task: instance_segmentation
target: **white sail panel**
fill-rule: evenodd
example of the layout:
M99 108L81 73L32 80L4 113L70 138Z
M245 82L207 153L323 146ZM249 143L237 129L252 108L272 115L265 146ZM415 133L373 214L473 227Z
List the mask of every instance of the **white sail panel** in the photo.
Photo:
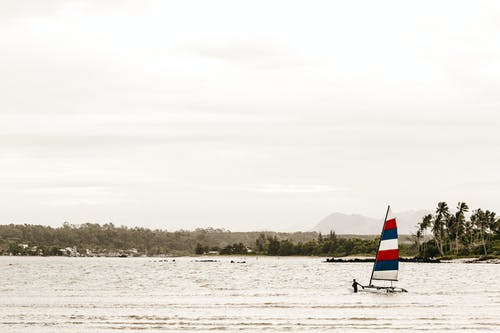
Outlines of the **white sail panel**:
M396 238L394 239L382 240L380 244L379 251L389 250L398 249L398 239Z
M372 279L375 280L388 280L397 281L398 279L398 270L381 270L379 271L375 271L374 270Z

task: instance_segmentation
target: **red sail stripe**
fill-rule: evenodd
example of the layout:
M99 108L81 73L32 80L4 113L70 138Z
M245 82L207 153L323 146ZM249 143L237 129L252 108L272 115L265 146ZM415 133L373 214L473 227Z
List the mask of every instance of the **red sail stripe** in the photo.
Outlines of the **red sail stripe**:
M384 230L388 230L397 228L396 221L396 220L394 217L393 219L387 220L384 227Z
M392 250L387 250L379 251L376 259L377 261L386 260L394 260L398 259L399 255L398 253L398 249L394 249Z

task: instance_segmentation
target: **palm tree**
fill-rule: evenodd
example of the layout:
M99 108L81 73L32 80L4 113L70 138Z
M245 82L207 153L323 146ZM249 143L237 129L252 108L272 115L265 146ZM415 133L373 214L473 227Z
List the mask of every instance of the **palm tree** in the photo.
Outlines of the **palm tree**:
M431 214L425 215L422 219L421 223L418 224L419 230L422 232L429 228L432 224L433 221L432 220L433 218Z
M425 230L429 228L432 224L433 222L433 218L431 214L428 214L422 218L422 221L416 226L418 226L417 237L417 242L419 242L420 238L424 234ZM420 245L419 248L419 254L421 254L422 258L425 254L425 241L424 243L424 247L421 252L420 249Z
M444 223L446 227L445 232L446 230L445 238L447 246L448 251L451 253L453 250L453 244L452 239L454 239L454 234L456 219L455 215L451 214L444 221Z
M467 249L469 253L473 247L474 243L474 237L476 233L476 229L474 223L470 220L466 220L464 224L464 232L462 238L462 242L464 246L466 246Z
M444 220L448 219L450 215L448 206L446 202L439 202L436 211L436 218L435 218L432 230L437 247L440 253L440 256L444 256L443 243L445 237L444 233L444 229L445 225Z
M487 233L488 239L488 243L492 242L491 241L491 236L496 234L498 231L498 225L500 221L500 219L496 219L496 213L488 210L486 210L485 215L486 213L485 223L484 221L485 227L485 232ZM483 245L486 256L486 245L484 241L483 240Z
M457 206L458 211L455 214L454 228L455 234L455 254L458 255L458 241L461 237L463 233L464 227L465 216L464 215L465 212L468 212L469 208L467 204L464 202L459 202Z
M418 255L421 256L422 250L421 252L421 247L420 240L422 237L422 232L419 228L414 236L415 238L415 244L416 246L418 251Z
M496 233L495 228L496 223L498 223L498 220L496 220L496 213L488 210L484 211L478 208L471 217L471 219L474 223L476 227L479 231L479 234L484 254L487 255L487 243L486 238L488 238L488 244L490 241L491 235Z
M472 223L476 228L479 232L479 234L484 253L486 255L487 253L485 241L485 235L487 227L488 227L486 219L486 214L483 210L479 208L472 214L470 218Z

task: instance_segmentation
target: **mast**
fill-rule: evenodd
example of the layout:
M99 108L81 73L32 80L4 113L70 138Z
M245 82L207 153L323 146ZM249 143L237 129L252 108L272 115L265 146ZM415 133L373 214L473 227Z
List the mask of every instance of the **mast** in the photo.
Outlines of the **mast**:
M375 267L375 266L377 262L378 253L380 248L380 245L382 240L385 227L390 207L390 205L389 204L386 213L386 214L382 228L382 230L379 241L375 258L375 261L373 266L369 284L370 287L372 284L372 280Z

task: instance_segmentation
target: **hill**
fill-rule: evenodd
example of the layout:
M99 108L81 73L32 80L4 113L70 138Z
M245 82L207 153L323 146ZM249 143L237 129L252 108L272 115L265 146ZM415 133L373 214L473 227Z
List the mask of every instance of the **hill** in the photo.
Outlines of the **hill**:
M378 219L357 214L345 214L336 212L327 216L317 223L315 227L311 230L323 233L327 233L331 230L334 230L338 234L369 235L376 235L380 233L382 225L383 219L381 218ZM408 234L415 233L417 223L420 222L423 216L430 213L430 211L422 210L411 210L402 212L394 213L398 220L398 228L400 234Z

